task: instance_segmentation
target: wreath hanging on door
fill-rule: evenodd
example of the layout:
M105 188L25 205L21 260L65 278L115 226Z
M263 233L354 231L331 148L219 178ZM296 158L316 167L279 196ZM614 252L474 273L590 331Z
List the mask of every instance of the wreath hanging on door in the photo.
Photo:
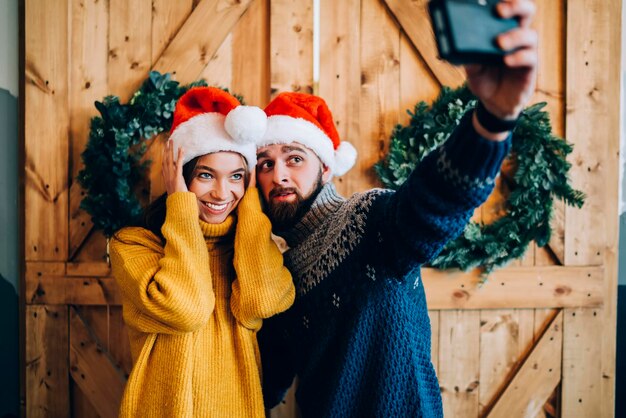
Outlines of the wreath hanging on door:
M530 242L534 240L541 247L550 241L554 198L561 199L571 206L582 207L585 197L583 192L573 189L569 181L568 175L571 164L565 159L574 149L566 141L553 135L548 113L544 109L547 103L538 103L524 110L513 133L511 154L503 164L502 180L508 182L510 194L506 203L506 215L489 225L471 222L457 239L450 242L430 265L442 269L452 268L467 270L478 267L487 273L523 256ZM380 179L386 187L397 189L426 155L445 141L456 126L464 113L475 106L476 99L467 87L463 86L457 89L443 88L439 96L430 107L424 102L418 103L412 112L408 111L411 118L407 126L397 125L392 134L389 151L385 158L374 166Z

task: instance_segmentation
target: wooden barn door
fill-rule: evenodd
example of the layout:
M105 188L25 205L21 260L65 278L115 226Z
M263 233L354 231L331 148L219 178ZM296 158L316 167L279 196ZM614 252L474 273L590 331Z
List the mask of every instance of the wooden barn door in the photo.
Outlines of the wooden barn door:
M438 60L423 0L61 0L25 0L25 224L26 408L28 417L115 417L132 363L118 295L106 258L106 241L79 207L83 192L75 181L88 135L90 118L96 114L93 102L111 93L127 101L152 69L170 73L183 84L200 79L242 95L248 104L263 106L279 91L292 90L319 94L329 102L341 137L353 143L360 152L356 168L334 181L344 195L379 185L372 167L385 153L394 124L408 122L407 112L419 100L432 101L443 85L458 86L464 81L463 72ZM547 101L555 133L576 145L571 159L573 184L588 195L582 211L557 204L552 242L545 248L531 247L523 259L495 273L479 288L479 274L426 270L425 278L433 331L432 357L439 377L446 416L607 417L613 416L615 337L619 113L620 2L616 0L537 0L541 63L535 101ZM151 198L162 192L158 157L165 137L152 140L146 157L154 160L147 187ZM474 217L487 223L502 216L507 191L500 187ZM273 417L291 417L297 414L292 395L286 403L272 412ZM319 7L319 26L315 25L315 6Z

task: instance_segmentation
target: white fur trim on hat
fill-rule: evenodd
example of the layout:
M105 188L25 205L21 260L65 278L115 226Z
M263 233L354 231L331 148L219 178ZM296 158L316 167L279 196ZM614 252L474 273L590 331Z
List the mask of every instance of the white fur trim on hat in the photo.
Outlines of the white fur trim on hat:
M324 132L311 122L301 118L295 118L284 115L276 115L268 117L267 129L262 139L257 142L258 148L274 144L287 144L293 142L297 142L305 146L315 152L322 162L334 172L335 168L335 154L332 141Z
M242 144L234 141L224 128L224 124L225 116L219 113L214 112L200 114L191 118L177 126L170 138L173 142L174 155L177 155L178 149L181 145L185 152L183 163L186 163L196 157L212 153L223 151L237 152L243 156L246 160L250 171L256 164L256 146L253 142Z
M236 142L241 143L255 143L262 138L267 127L267 116L263 110L255 106L245 106L241 105L230 111L226 117L224 125L225 129Z
M335 152L335 168L333 174L340 176L344 174L351 169L354 165L356 161L357 155L357 151L352 144L348 142L342 141L339 146Z

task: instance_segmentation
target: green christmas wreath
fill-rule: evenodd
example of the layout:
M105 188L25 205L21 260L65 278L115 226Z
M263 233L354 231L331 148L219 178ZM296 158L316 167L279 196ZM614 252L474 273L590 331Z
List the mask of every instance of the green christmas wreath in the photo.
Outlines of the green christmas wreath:
M85 167L78 173L77 180L86 192L80 207L90 214L95 228L103 231L108 238L122 227L134 224L139 220L143 210L140 200L138 187L151 161L140 162L146 151L146 141L158 134L170 129L176 102L191 87L207 85L204 79L184 86L171 79L170 73L162 74L153 71L127 104L121 104L118 97L108 96L101 102L94 103L101 116L92 118L88 143L81 156ZM235 96L243 103L241 96Z
M564 139L553 136L548 113L543 109L547 103L539 103L525 109L513 133L511 155L508 162L515 167L515 172L509 180L511 192L506 203L507 215L488 225L471 222L460 237L449 243L430 265L441 269L454 268L465 270L480 267L486 273L524 255L529 243L534 240L540 247L547 244L551 235L550 221L552 217L554 198L562 199L569 205L579 207L583 205L585 195L580 191L574 190L569 183L568 174L571 164L566 161L566 157L573 149ZM413 112L408 112L412 119L407 126L397 125L392 134L389 151L386 157L375 165L376 173L387 188L397 189L426 155L443 143L458 124L461 116L475 105L476 99L466 86L453 90L445 86L430 108L425 102L418 103Z

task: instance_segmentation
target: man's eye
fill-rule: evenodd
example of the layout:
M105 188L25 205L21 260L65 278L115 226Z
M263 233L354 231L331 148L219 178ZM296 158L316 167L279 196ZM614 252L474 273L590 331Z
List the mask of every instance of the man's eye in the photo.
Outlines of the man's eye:
M303 158L299 156L295 156L291 157L291 162L295 163L299 163L303 161Z
M267 161L262 161L258 166L259 169L263 170L271 168L273 165L274 164L270 161L269 161L265 160Z

